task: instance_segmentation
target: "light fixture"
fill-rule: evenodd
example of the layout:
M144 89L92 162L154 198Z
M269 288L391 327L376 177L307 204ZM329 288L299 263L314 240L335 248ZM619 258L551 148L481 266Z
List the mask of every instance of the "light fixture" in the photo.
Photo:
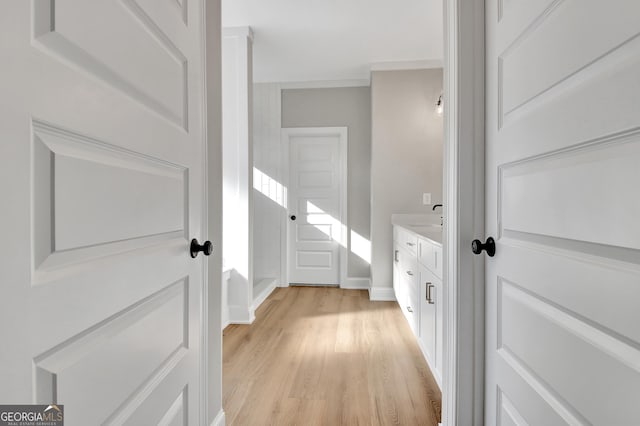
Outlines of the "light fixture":
M436 103L436 111L438 115L442 115L443 113L444 104L443 103L443 95L441 94L438 99Z

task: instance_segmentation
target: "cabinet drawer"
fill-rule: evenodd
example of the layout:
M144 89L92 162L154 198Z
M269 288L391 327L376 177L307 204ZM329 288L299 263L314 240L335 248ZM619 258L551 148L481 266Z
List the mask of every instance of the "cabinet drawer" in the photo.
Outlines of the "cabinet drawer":
M402 303L398 302L414 334L417 336L419 335L420 317L420 292L418 283L419 281L408 276L403 279L405 292Z
M442 247L436 245L427 240L419 239L418 244L418 257L420 264L421 264L433 272L438 278L442 278Z
M442 278L443 266L443 254L442 247L437 246L433 246L434 256L434 260L435 266L433 270L434 274L439 278Z
M420 239L418 243L419 245L418 255L419 261L422 265L433 271L434 271L435 267L435 259L434 250L435 248L433 244L425 240Z
M419 337L422 343L422 348L428 363L433 370L435 368L436 332L436 305L427 299L428 291L428 286L433 285L434 277L432 272L423 266L420 266L420 331ZM432 287L431 292L434 291Z
M418 263L417 263L415 255L411 255L407 250L399 250L399 270L400 274L407 283L411 283L413 284L417 283L419 276Z
M417 252L418 239L416 235L403 229L398 227L394 227L394 233L396 238L396 242L401 246L408 250L412 254L415 256Z

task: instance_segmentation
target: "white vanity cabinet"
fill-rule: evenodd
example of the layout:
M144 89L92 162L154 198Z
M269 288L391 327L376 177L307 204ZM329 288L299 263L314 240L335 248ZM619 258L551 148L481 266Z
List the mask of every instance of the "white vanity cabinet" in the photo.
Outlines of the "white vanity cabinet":
M442 262L442 246L429 239L420 238L418 242L418 256L420 272L419 282L420 290L420 313L419 342L424 355L439 385L441 385L443 349L443 315Z
M395 295L404 315L417 338L421 349L439 385L441 384L443 349L442 247L435 235L442 235L436 231L417 233L408 228L396 225L394 229L394 242L393 253L394 257L393 280Z
M430 270L421 264L420 267L420 324L419 343L425 357L438 383L441 384L442 360L443 327L442 302L442 280L438 277Z
M420 317L420 299L419 280L420 278L417 259L417 237L409 234L406 230L399 228L397 232L394 232L395 239L394 244L394 290L396 298L401 309L411 328L416 335L419 335Z

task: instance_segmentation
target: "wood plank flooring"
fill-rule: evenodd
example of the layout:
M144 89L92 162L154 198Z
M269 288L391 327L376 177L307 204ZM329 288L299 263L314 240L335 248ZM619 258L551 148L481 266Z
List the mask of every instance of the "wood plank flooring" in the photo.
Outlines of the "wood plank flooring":
M321 287L290 287L276 289L257 311L254 325L228 325L223 334L223 402L227 425L437 425L440 418L441 394L407 323L395 302L370 302L366 291Z

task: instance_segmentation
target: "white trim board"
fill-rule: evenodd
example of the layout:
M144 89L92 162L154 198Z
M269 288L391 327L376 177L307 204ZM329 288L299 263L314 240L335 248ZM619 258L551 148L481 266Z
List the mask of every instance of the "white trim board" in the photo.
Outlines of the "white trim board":
M239 324L248 325L252 324L255 320L255 313L252 307L247 308L243 306L237 305L229 305L229 324Z
M343 289L364 290L369 290L370 286L370 278L360 278L348 277L339 287Z
M254 313L260 306L271 294L275 290L276 286L277 280L276 278L269 278L261 280L254 288L254 297L253 303L251 308ZM255 293L256 288L260 291L256 294Z
M340 136L340 141L341 166L340 169L341 176L340 211L341 216L340 221L344 224L341 228L341 241L348 241L348 232L346 223L348 216L348 200L347 196L348 184L348 127L299 127L295 128L281 128L282 151L283 155L282 163L283 167L283 186L289 188L289 177L290 169L289 164L290 138L297 135L332 136ZM284 243L280 246L282 250L281 287L288 287L289 283L289 271L288 267L289 253L289 238L288 231L289 227L287 221L289 214L288 208L283 218L281 230L281 239ZM341 288L348 288L342 285L349 282L349 278L347 274L348 264L348 249L340 244L340 271L339 273Z
M225 426L226 424L226 417L225 412L221 409L213 420L210 426Z
M442 378L443 422L445 426L461 425L480 426L484 421L484 259L475 260L467 242L484 235L484 65L485 44L484 35L484 2L470 2L466 0L453 0L444 3L444 28L445 50L444 77L445 119L444 202L444 265L443 269L444 303L444 345Z
M200 37L202 84L201 90L204 94L201 105L203 140L204 181L202 199L203 219L201 235L209 237L215 246L221 246L222 224L220 206L222 199L222 161L220 153L222 148L221 138L222 118L221 106L222 92L220 75L222 67L221 40L221 13L220 0L200 2ZM214 315L221 311L220 287L222 263L221 251L217 250L202 263L205 283L202 289L202 302L200 340L201 349L200 370L200 416L192 422L207 425L212 414L208 411L211 406L222 406L222 331L218 330ZM226 420L222 408L211 423L215 426L224 426ZM220 396L214 401L216 395Z
M284 82L280 83L281 89L300 89L323 88L332 88L355 87L370 87L370 78L365 78L363 79L335 80L308 81L290 82Z
M222 274L221 289L222 289L221 296L221 329L224 330L230 323L229 315L228 292L228 288L231 272L230 268L225 270L224 269Z
M433 59L431 60L401 61L397 61L383 62L372 63L370 69L372 72L377 71L384 71L407 70L427 69L442 68L443 66L443 61L440 59Z
M396 301L394 290L392 287L370 287L369 290L369 299L372 301Z

